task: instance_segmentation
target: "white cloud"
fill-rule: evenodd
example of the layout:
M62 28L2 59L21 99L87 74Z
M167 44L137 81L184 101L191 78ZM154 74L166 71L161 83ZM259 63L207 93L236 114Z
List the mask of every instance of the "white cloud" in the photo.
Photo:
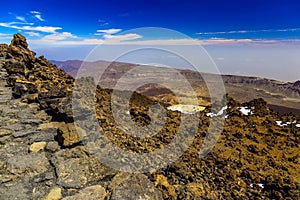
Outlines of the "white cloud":
M13 36L13 34L0 33L0 43L4 43L9 44L9 43L11 40Z
M38 31L48 33L54 33L57 31L55 30L59 30L63 29L60 27L44 26L35 26L37 27L29 26L25 26L21 27L17 27L17 29L23 30Z
M121 29L117 29L113 28L111 29L97 30L98 33L101 33L109 35L118 33L119 32L123 30Z
M147 40L129 41L124 38L122 39L124 40L116 40L118 39L112 40L106 40L105 43L112 44L134 45L241 45L245 44L260 45L275 45L280 44L280 41L274 40L263 40L243 39L229 39L215 38L203 40L197 39L191 39L187 38L179 39L159 39ZM131 35L129 38L132 37ZM133 38L136 39L138 38Z
M39 44L56 45L60 46L67 45L99 45L103 44L116 45L150 45L148 46L155 45L251 45L260 46L281 45L285 43L277 40L269 40L237 39L229 39L215 38L203 40L195 39L190 39L186 38L182 39L163 39L143 40L133 41L136 39L142 38L142 36L137 34L111 35L108 36L104 39L91 39L77 38L77 40L66 40L64 39L75 38L77 37L69 33L59 33L46 36L39 40L31 40L32 43ZM222 58L218 59L222 61ZM300 41L297 42L300 44Z
M204 35L212 35L229 34L238 34L251 33L268 32L284 32L295 31L299 31L300 29L300 28L290 28L286 29L270 29L254 30L240 30L226 31L210 32L199 32L195 34Z
M2 24L4 28L5 27L11 28L8 26L17 25L30 25L30 26L34 25L34 23L22 22L13 22L15 21L11 22L5 23L1 23L0 24Z
M40 21L45 21L42 17L40 12L36 11L30 11L30 13L34 15L34 17Z
M132 33L120 35L113 35L122 31L122 29L110 28L112 29L97 30L97 33L93 34L96 35L100 35L104 38L106 43L114 43L116 41L125 41L138 39L143 37L142 36L138 34Z
M108 41L113 41L111 40L118 41L122 41L135 40L141 38L142 38L142 36L138 34L132 33L128 34L120 35L108 35L110 34L104 35L105 40L106 39L108 39Z
M29 26L21 26L19 25L28 24L28 23L22 23L15 22L11 22L9 23L0 23L0 26L4 27L9 28L20 30L31 31L36 31L48 33L54 33L58 30L59 30L63 29L61 27L45 26L33 26L33 23L29 23L30 24ZM17 23L18 25L16 25Z
M45 46L43 45L58 46L64 46L68 45L72 46L89 45L99 45L104 44L104 40L100 39L91 39L73 40L49 40L41 39L39 40L29 40L30 45L31 44L34 44L40 46L40 45Z
M28 35L34 37L39 37L41 35L39 33L35 32L24 32Z
M78 37L69 32L63 32L61 33L55 33L48 35L46 35L46 36L41 39L43 40L58 41L65 40L71 38L76 38Z
M21 16L16 16L16 19L23 22L26 22L25 18Z
M0 33L0 38L10 38L11 39L12 38L12 34Z

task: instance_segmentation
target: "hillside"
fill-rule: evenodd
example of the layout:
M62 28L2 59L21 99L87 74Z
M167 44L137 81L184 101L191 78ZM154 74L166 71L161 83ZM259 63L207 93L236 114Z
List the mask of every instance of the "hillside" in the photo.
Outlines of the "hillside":
M20 34L16 34L9 46L4 44L0 46L0 181L0 199L113 199L152 199L300 199L300 154L299 150L300 134L300 116L291 114L282 115L271 110L264 99L257 98L241 103L229 95L219 105L227 104L220 110L213 110L204 95L200 97L206 105L203 111L192 113L183 113L167 109L169 105L175 102L161 100L164 93L151 88L151 96L145 89L131 95L129 109L123 114L120 109L126 102L126 97L131 91L114 91L109 88L100 87L102 83L112 83L120 75L109 68L116 78L111 81L108 75L104 77L104 81L97 86L91 77L86 77L76 81L73 77L43 57L35 58L35 53L28 49L26 38ZM165 122L160 130L150 137L140 138L132 135L133 130L129 123L121 127L116 121L111 103L114 94L119 118L124 121L129 119L141 129L142 134L151 132L153 127L143 129L153 122L162 125L162 113L157 108L151 109L153 105L160 105L166 112ZM205 157L205 149L200 149L207 135L210 142L214 140L214 135L208 135L210 123L215 120L220 124L224 119L224 126L215 126L212 131L221 133L214 148ZM283 87L288 92L300 86L296 83L287 83L276 89L279 83L271 81L270 87L280 91ZM176 139L176 145L171 145L166 154L162 153L152 159L129 155L147 155L168 147ZM143 170L139 171L142 163L148 163ZM183 152L177 159L175 155L177 151ZM96 95L86 99L90 94L94 90ZM165 164L167 158L174 162ZM182 133L182 137L177 138L178 132ZM111 144L116 148L107 148ZM118 150L126 152L121 155ZM262 80L255 80L256 84ZM114 165L115 160L119 161Z
M300 86L299 81L293 82L284 82L263 78L242 76L230 75L222 75L227 94L240 102L246 102L256 98L263 98L273 110L282 114L294 113L295 114L300 115ZM112 88L116 81L115 79L118 79L129 70L137 65L133 64L116 62L111 63L106 61L87 62L76 60L71 60L69 61L53 61L53 63L64 69L68 73L69 73L75 77L82 64L86 66L93 71L103 71L108 67L104 74L105 74L101 81L103 86L103 87ZM206 85L199 73L189 70L179 70L190 82L199 95L197 96L205 100L210 98L208 91L204 89ZM163 89L155 84L150 87L140 88L138 92L158 100L171 95L168 93L162 93ZM208 101L203 101L203 105L207 105ZM132 81L128 80L129 84Z

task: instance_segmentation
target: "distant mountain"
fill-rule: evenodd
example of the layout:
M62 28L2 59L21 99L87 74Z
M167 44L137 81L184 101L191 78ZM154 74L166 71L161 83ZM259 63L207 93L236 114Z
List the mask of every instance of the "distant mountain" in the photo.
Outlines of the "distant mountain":
M208 106L198 112L187 112L183 110L170 110L168 104L176 100L169 91L153 83L137 90L145 96L134 92L108 89L99 86L113 87L117 80L135 65L124 63L113 63L107 68L107 62L81 63L90 67L89 74L98 70L105 70L97 88L92 78L85 77L75 82L74 78L63 70L58 68L43 57L35 57L36 53L30 50L25 37L16 33L10 45L0 44L0 164L0 199L125 199L137 199L144 198L156 200L187 199L299 199L300 177L299 171L300 155L299 149L300 127L300 116L290 115L281 115L270 110L263 98L257 98L243 104L227 95L226 103L215 109ZM249 98L257 95L273 101L279 106L297 101L297 83L286 83L250 77L224 76L226 88L232 95ZM209 101L204 82L196 72L185 70L181 73L187 77L203 104ZM166 112L166 116L155 105L165 100L160 105ZM136 73L142 77L156 73L149 70L148 74ZM125 84L136 84L130 76ZM186 88L182 87L182 93L188 97ZM90 98L90 92L94 92L94 98ZM73 71L79 68L69 66ZM130 107L122 110L123 105ZM185 107L177 104L177 108ZM130 102L126 97L130 96Z
M246 102L256 98L261 98L265 99L269 107L282 114L288 113L292 113L300 115L300 81L292 82L284 82L263 78L232 75L222 75L227 94L241 102ZM59 68L63 68L68 73L75 77L79 68L83 65L88 65L89 69L105 71L102 80L102 86L109 88L111 88L124 73L136 66L135 64L116 62L111 63L106 61L86 62L79 60L57 61L52 60L52 63L56 64ZM203 100L202 104L207 105L209 101L209 95L204 82L198 72L187 70L180 70L182 75L186 77L199 95ZM157 90L160 86L153 84L152 87L139 88L139 93L149 96L155 99L164 99L168 102L172 98L172 94L167 92L161 88ZM128 79L128 84L131 82Z

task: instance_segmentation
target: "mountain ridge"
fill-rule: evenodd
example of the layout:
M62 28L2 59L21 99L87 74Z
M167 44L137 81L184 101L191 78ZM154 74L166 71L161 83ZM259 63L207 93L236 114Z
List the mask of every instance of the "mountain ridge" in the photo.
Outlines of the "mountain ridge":
M178 111L167 110L167 119L162 129L152 137L143 139L129 135L133 128L127 125L122 129L115 120L111 106L112 89L106 89L96 86L92 78L82 78L75 84L73 78L43 57L35 58L35 53L28 49L26 39L20 34L15 34L11 45L0 45L0 98L0 197L6 199L125 199L203 199L299 199L300 182L299 171L300 156L299 152L300 116L278 114L269 109L266 103L261 97L242 104L228 95L224 101L227 105L219 111L208 105L203 111L192 114L185 114ZM100 148L99 154L105 149L107 144L102 142L106 136L118 149L139 154L154 152L173 141L179 130L182 119L187 119L183 129L184 136L174 148L184 148L181 143L192 140L191 144L178 159L164 167L141 173L130 173L109 167L91 150L88 145ZM149 108L157 103L165 109L169 104L157 102L139 93L132 93L128 113L117 112L121 119L129 118L142 128L154 121L161 121L160 112L153 112L150 119ZM198 157L204 140L207 135L212 117L225 120L223 127L213 127L216 132L219 128L222 132L211 152L204 157ZM107 153L110 160L120 157L120 166L127 166L131 162L137 169L142 159L131 159L110 149ZM90 103L94 106L97 121L103 130L104 135L95 135L96 130L95 125L88 117L92 109ZM129 91L118 91L115 97L118 102L117 107L128 103L124 97L128 95ZM83 98L87 91L96 89L95 98L88 102ZM195 123L190 115L199 120L194 139L191 134L192 129L189 125ZM165 164L163 159L145 160L153 165ZM78 110L72 111L72 98L77 101ZM77 130L75 122L83 124L81 128ZM80 87L74 90L77 83Z
M291 112L300 116L300 81L290 82L285 82L272 79L250 76L226 75L221 75L228 95L241 102L246 102L252 100L252 99L261 97L265 99L270 107L281 114L287 114ZM52 61L56 64L75 77L79 68L80 68L82 64L87 65L91 70L97 70L104 71L106 67L110 69L105 72L105 76L115 78L115 77L119 78L130 69L138 64L136 64L117 62L101 61L87 62L80 60L69 60L67 61ZM205 84L198 72L192 71L190 70L176 69L189 80L196 90L200 87L205 87ZM114 83L105 82L105 87L112 88ZM205 95L201 94L206 98L209 98L209 93L208 95L207 90ZM140 91L140 93L146 95L147 91ZM113 69L112 74L108 71ZM154 91L157 88L153 88Z

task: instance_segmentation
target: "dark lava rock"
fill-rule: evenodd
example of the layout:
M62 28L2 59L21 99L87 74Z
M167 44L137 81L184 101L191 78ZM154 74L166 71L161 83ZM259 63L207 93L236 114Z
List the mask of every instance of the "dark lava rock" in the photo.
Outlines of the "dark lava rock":
M1 92L0 113L0 199L61 199L141 199L300 199L299 153L299 135L300 129L296 124L300 123L300 116L277 114L267 107L267 103L262 99L256 99L242 104L227 96L228 107L224 126L211 128L222 132L212 150L204 157L200 157L198 153L206 150L201 148L208 131L211 119L206 114L207 110L199 114L199 127L189 127L195 122L191 120L181 127L182 116L189 118L179 112L167 111L166 122L157 134L143 139L127 134L134 130L125 124L123 128L119 127L112 114L111 102L112 90L95 86L92 77L77 83L82 86L82 90L74 90L74 79L43 57L36 58L35 53L28 49L26 38L20 34L16 34L10 45L0 45L0 92L5 91L5 98ZM181 144L188 140L192 140L191 144L177 160L165 167L145 173L129 174L117 171L106 166L85 149L80 137L85 136L84 141L90 141L101 149L107 145L101 143L104 136L117 147L124 151L140 154L152 153L176 139L179 127L185 131L184 137L177 141ZM134 92L129 103L129 113L119 113L121 118L130 118L136 124L144 127L156 121L161 122L161 114L149 115L149 108L158 102ZM129 91L118 91L116 97L121 106ZM253 114L245 115L238 111L242 105L252 110ZM43 148L28 152L30 146L39 143ZM83 122L84 129L75 129L74 122ZM162 159L171 155L180 145L172 147L169 155L160 155ZM72 112L72 100L76 100L77 112ZM96 135L97 127L102 129L104 134ZM122 163L131 162L125 157L121 157ZM92 113L96 115L95 120L88 120ZM278 126L276 121L282 121L286 126ZM159 160L148 160L160 166ZM190 136L192 131L196 132L195 138ZM116 156L113 150L108 155ZM91 92L96 90L95 95L91 96ZM138 164L142 160L133 160ZM293 85L298 88L298 81ZM10 90L5 90L7 84ZM211 136L209 143L215 137ZM15 99L11 99L12 92ZM161 103L163 108L166 104Z
M114 170L111 169L101 164L99 160L95 158L88 156L86 150L82 147L76 147L71 149L66 149L56 152L51 160L55 167L58 178L58 185L69 188L81 188L88 184L89 182L93 182L101 179L109 175L115 174Z
M139 174L135 175L128 176L125 180L121 180L118 186L114 188L113 189L112 193L111 200L128 200L137 199L154 200L158 200L162 199L162 195L160 191L156 188L154 186L148 179L145 175Z

